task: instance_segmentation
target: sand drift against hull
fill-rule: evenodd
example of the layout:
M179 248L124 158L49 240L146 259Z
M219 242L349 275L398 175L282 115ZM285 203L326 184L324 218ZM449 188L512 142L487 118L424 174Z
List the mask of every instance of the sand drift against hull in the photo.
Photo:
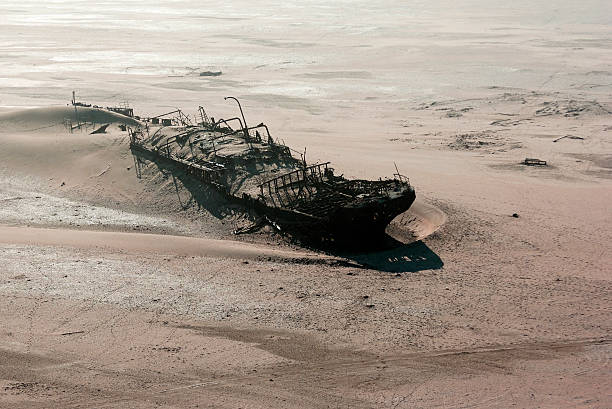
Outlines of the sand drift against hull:
M290 148L272 137L266 125L248 126L238 100L241 116L228 119L210 119L203 107L199 107L198 115L194 122L179 109L155 117L142 119L141 126L129 129L131 150L136 155L143 155L155 161L165 161L204 183L219 190L231 200L242 204L262 217L251 229L265 223L273 225L276 229L297 236L310 242L342 245L377 241L385 236L385 229L394 218L409 209L415 199L415 192L408 179L397 171L391 179L367 180L350 180L335 174L329 162L308 164L304 153L298 158L294 157Z

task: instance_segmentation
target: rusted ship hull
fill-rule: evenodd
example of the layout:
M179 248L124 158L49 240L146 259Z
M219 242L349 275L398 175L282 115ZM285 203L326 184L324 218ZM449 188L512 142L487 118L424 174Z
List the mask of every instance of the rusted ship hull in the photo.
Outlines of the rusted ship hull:
M337 239L344 241L352 241L360 237L365 242L376 241L385 235L385 229L394 218L408 210L413 203L416 197L415 193L413 189L408 189L400 196L386 200L374 201L366 205L355 207L345 207L337 209L330 218L330 230Z
M416 197L414 190L410 189L397 198L373 202L356 206L345 206L334 209L326 218L316 218L309 215L275 208L259 208L263 213L267 214L278 223L279 227L295 235L302 237L311 242L334 242L340 244L365 244L376 243L384 237L386 228L393 219L410 208Z
M305 158L299 159L292 156L290 148L272 138L264 123L252 128L246 128L238 117L227 120L210 120L200 106L201 123L194 125L184 123L167 128L167 133L161 132L163 126L151 134L148 127L130 132L130 145L132 152L147 156L149 160L159 160L167 162L177 169L219 191L229 199L255 211L278 229L315 242L338 243L365 243L382 239L387 226L395 217L409 209L415 199L415 192L407 178L397 173L390 179L374 181L362 180L350 180L334 174L334 169L328 166L330 162L307 165ZM229 121L240 122L240 129L234 130L229 126ZM268 138L263 138L259 131L265 132Z

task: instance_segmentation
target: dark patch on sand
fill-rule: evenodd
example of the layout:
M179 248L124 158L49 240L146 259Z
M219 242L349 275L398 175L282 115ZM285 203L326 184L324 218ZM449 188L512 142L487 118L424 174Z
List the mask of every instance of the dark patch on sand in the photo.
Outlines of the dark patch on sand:
M325 346L313 336L305 333L301 334L291 331L274 330L264 329L238 329L230 327L220 326L176 325L179 328L192 330L204 336L223 338L245 343L254 344L260 349L281 357L292 360L311 362L317 362L341 358L355 358L359 356L367 358L369 354L352 352L339 349L333 349Z
M596 101L588 101L566 100L564 101L546 101L541 104L542 108L536 110L535 115L538 116L544 116L559 115L567 117L576 117L584 114L603 115L609 114L612 112Z

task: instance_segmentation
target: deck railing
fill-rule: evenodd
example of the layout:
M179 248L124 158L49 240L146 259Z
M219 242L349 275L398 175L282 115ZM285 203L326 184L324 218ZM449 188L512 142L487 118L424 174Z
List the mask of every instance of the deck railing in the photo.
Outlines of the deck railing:
M316 191L317 185L321 184L327 179L329 162L318 164L305 167L289 172L266 181L258 186L262 197L271 199L273 203L277 203L283 206L290 206L301 198L307 198L313 195Z

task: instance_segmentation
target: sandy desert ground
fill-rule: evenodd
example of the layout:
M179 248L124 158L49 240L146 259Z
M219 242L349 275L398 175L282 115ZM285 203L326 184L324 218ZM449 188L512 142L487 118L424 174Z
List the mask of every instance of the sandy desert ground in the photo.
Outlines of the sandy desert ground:
M612 83L612 9L606 2L589 1L578 4L467 2L460 7L451 2L358 1L261 4L240 1L208 7L192 1L155 3L110 1L95 3L82 13L74 1L37 2L24 0L0 4L0 408L172 408L195 407L230 408L509 408L606 408L612 406ZM139 114L155 114L179 107L192 114L202 104L217 118L236 111L223 97L240 96L250 121L266 121L275 136L298 148L306 147L310 161L329 160L346 176L376 178L394 173L394 161L415 187L418 198L412 209L392 223L390 233L407 244L386 251L328 253L300 247L269 229L238 237L231 232L249 221L245 212L181 174L132 157L120 116L99 112L96 123L110 123L108 134L68 133L62 122L74 114L67 105L73 89L86 102L108 105L129 101ZM520 164L526 156L548 160L549 167L530 167ZM205 71L222 71L221 76L199 76Z

